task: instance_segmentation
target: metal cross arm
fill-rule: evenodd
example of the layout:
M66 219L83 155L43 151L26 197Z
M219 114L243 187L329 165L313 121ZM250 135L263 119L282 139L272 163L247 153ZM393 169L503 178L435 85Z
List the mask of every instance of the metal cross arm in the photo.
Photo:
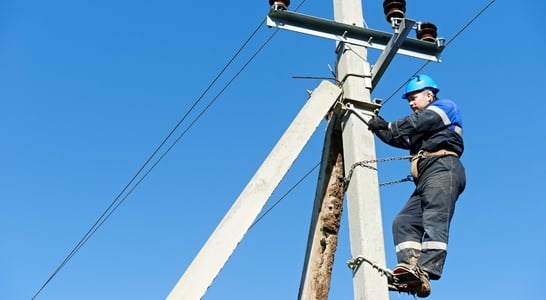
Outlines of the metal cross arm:
M412 20L404 18L401 21L395 33L391 38L383 51L380 56L377 60L372 69L372 89L375 87L384 73L397 52L403 44L407 36L412 29L416 22Z
M393 34L385 32L342 23L316 17L306 15L284 10L275 10L273 9L269 11L267 18L267 26L303 33L347 43L382 50L386 48L393 36ZM410 38L404 39L398 39L401 41L397 53L403 54L409 56L433 61L440 62L440 55L445 46L437 43ZM398 34L401 38L403 34Z

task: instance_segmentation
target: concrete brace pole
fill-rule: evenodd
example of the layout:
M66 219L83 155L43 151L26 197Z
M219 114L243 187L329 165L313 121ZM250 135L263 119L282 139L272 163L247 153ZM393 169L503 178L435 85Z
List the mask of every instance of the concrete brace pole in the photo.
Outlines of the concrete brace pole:
M342 144L341 122L339 114L335 110L331 112L326 133L318 182L312 216L304 265L298 298L300 300L327 300L329 291L335 253L337 245L343 205L344 192Z
M322 120L341 95L341 88L327 81L322 81L318 88L314 90L309 99L293 121L235 202L167 297L166 300L197 300L202 298L211 284L251 226L273 192L302 150Z
M378 182L377 171L360 167L355 170L346 192L352 258L362 256L368 260L382 266L386 265ZM361 46L351 45L340 43L337 48L338 58L336 72L337 79L343 82L344 100L353 103L356 109L363 113L371 116L373 112L370 104L371 78L370 66L367 60L367 49ZM372 160L376 158L374 139L372 132L368 130L367 126L359 117L352 113L348 113L343 121L343 131L342 135L343 143L345 175L354 163L365 160ZM365 262L354 271L353 277L354 299L363 300L388 300L387 279ZM335 21L358 26L364 26L361 0L333 0Z

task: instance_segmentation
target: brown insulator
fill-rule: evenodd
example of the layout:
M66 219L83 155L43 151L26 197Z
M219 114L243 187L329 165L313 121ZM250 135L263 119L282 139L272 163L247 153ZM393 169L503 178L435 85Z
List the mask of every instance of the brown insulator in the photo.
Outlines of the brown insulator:
M269 0L270 7L271 5L272 7L275 3L280 4L286 7L287 9L290 4L290 0Z
M419 25L417 29L416 34L417 39L425 41L434 42L436 42L437 34L437 26L432 23L428 22L424 22Z
M383 3L384 13L386 17L386 19L388 23L392 23L392 18L403 18L405 17L406 7L406 1L404 0L384 0Z

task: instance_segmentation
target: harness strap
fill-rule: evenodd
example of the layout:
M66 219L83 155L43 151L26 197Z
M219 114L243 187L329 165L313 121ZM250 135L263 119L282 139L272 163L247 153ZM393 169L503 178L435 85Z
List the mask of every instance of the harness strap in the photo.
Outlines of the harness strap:
M423 150L419 151L419 153L411 158L411 173L414 179L416 180L419 176L418 171L418 164L419 160L425 158L433 156L454 156L459 157L459 156L456 152L449 150L445 149L441 149L439 150L430 152L430 151Z

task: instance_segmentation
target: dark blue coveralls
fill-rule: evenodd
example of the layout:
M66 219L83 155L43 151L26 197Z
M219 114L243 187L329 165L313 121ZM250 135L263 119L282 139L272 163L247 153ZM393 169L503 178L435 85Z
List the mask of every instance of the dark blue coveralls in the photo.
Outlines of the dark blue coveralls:
M393 235L398 262L413 265L417 264L429 274L430 279L438 280L441 276L446 256L450 223L454 212L456 201L465 188L466 183L465 170L459 159L464 150L462 131L462 120L456 105L453 101L446 99L438 99L431 103L421 111L389 123L389 130L377 130L376 135L384 142L392 146L410 150L410 154L415 155L421 152L426 154L417 163L418 177L414 179L416 187L406 204L393 221ZM447 155L437 153L441 150L446 150Z

